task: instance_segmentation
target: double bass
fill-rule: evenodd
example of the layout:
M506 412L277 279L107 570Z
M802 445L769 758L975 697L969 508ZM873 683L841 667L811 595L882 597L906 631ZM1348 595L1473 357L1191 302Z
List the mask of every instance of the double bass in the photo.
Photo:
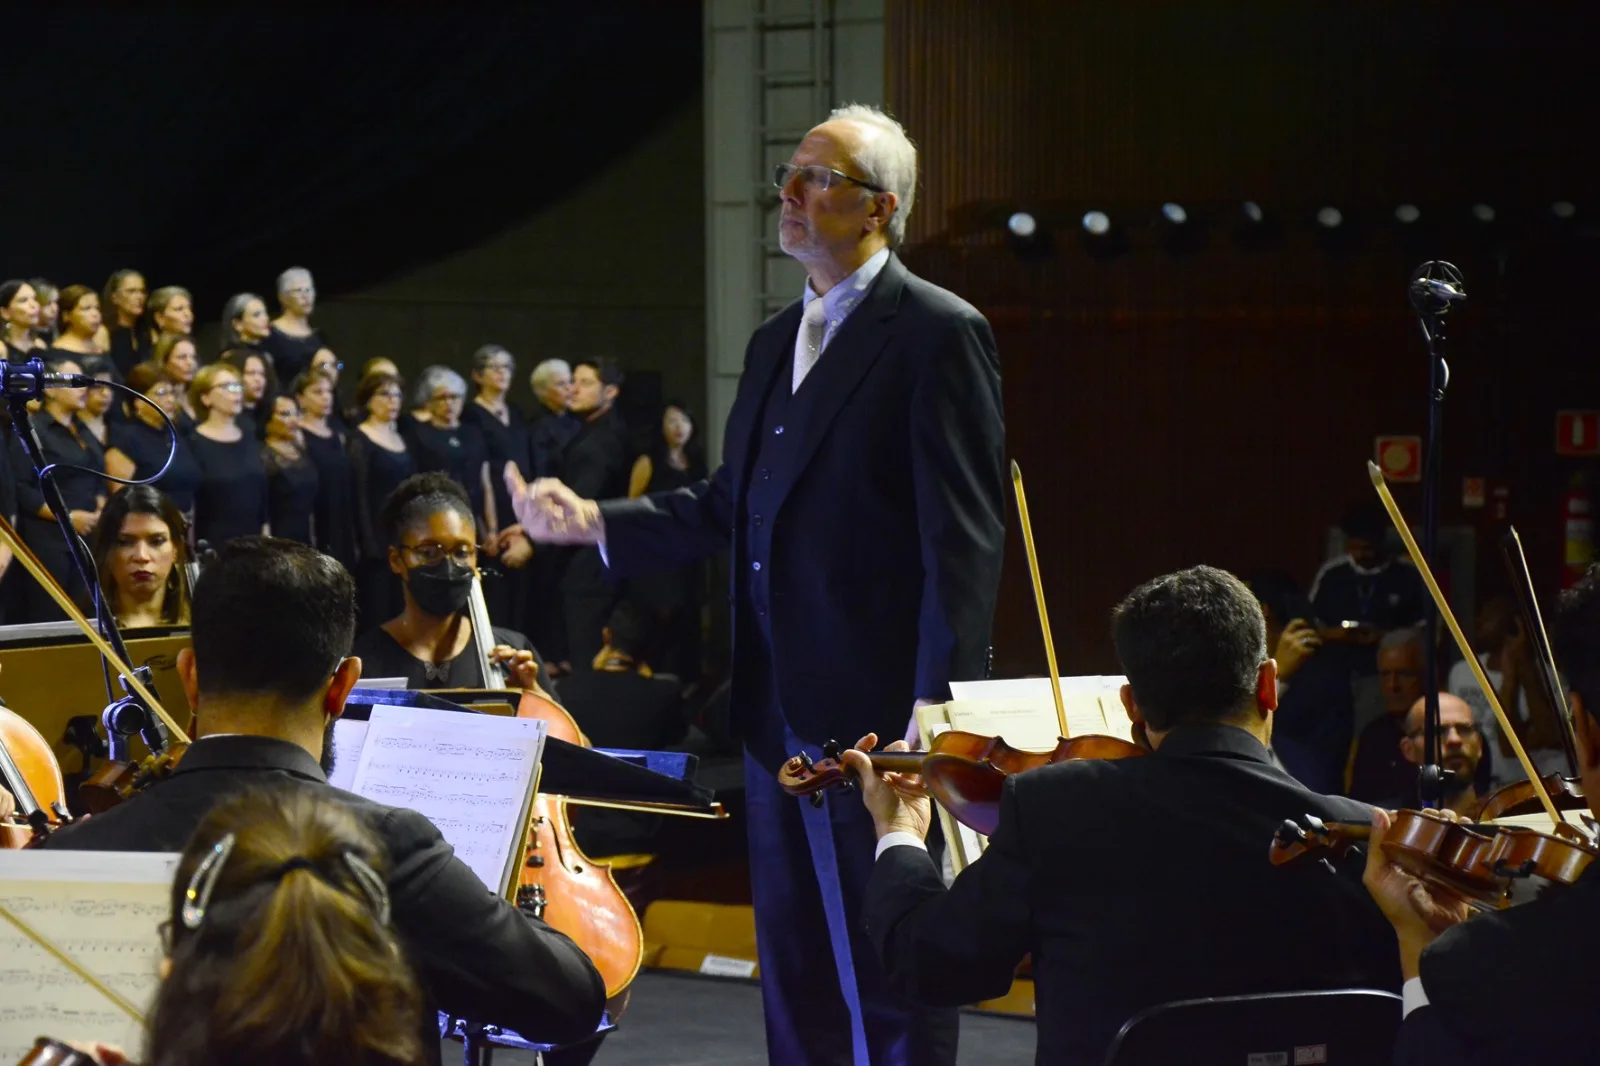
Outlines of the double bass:
M643 934L637 915L614 879L608 865L594 862L579 848L572 831L565 797L538 792L534 797L531 821L516 903L572 939L590 957L605 982L609 1013L614 1021L626 1008L629 987L643 963ZM567 711L540 692L517 691L517 716L545 721L549 737L587 747L589 743ZM469 614L483 678L506 685L505 674L491 661L492 631L480 584L475 576L469 599Z

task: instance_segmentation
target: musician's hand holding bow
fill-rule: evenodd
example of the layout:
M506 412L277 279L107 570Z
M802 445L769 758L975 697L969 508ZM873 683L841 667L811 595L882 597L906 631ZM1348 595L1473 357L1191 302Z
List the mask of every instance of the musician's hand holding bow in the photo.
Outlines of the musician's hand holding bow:
M1401 869L1388 859L1383 849L1384 836L1392 823L1387 812L1378 808L1374 813L1363 882L1379 907L1394 928L1399 941L1403 978L1418 977L1420 954L1442 932L1467 918L1469 909L1466 903L1432 891L1419 879ZM1438 811L1439 815L1457 821L1453 811Z
M517 520L523 531L533 542L578 545L600 545L605 539L604 523L597 502L583 499L556 478L539 478L529 486L514 463L508 462L503 474Z
M857 775L864 803L873 818L879 839L892 832L912 833L919 839L925 839L931 821L931 801L922 785L920 775L880 772L874 768L866 753L876 749L878 737L870 733L860 739L855 747L841 754L841 761ZM896 740L885 747L885 751L904 751L910 748L904 740Z
M5 787L0 786L0 821L4 821L12 817L16 809L14 797Z
M498 664L505 673L507 679L513 687L525 690L539 691L538 681L539 667L532 651L517 650L507 645L497 645L491 651L489 657L491 661Z

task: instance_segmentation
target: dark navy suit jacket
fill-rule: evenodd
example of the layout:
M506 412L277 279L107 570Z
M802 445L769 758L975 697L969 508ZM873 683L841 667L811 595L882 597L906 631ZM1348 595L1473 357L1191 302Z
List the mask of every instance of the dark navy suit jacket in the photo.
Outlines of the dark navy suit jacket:
M886 740L902 735L916 698L948 699L948 682L982 677L999 579L1004 531L1004 433L998 359L992 332L983 316L962 299L914 276L892 255L860 304L842 324L806 380L807 417L788 431L801 434L777 510L769 515L770 677L740 646L765 639L750 609L745 499L769 394L784 387L803 307L799 300L767 320L753 335L725 433L722 464L709 479L673 492L602 504L612 576L680 566L730 547L734 630L733 720L758 759L774 770L783 758L771 695L775 690L788 726L803 740L853 742L870 729Z

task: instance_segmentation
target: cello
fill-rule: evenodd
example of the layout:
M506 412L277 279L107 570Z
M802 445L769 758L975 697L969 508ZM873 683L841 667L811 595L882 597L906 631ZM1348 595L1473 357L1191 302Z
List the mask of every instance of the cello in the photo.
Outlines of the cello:
M876 770L921 775L923 787L960 823L985 836L993 832L998 822L999 802L1008 776L1055 763L1088 759L1116 759L1146 755L1148 747L1103 734L1068 737L1065 707L1020 466L1013 459L1011 472L1018 512L1045 649L1060 738L1056 747L1047 753L1012 748L1003 738L951 730L936 736L926 751L875 751L865 753ZM852 785L852 773L839 761L840 745L830 740L819 761L802 752L789 759L778 771L778 784L790 795L807 796L820 805L822 789Z
M636 912L615 881L608 865L594 862L578 847L571 826L565 797L536 792L516 899L517 904L573 940L591 959L604 980L610 1016L615 1021L626 1008L629 988L643 962L643 934ZM588 748L588 742L568 712L539 690L512 690L517 692L517 716L545 721L549 737ZM504 673L491 660L492 632L479 581L475 576L469 599L469 614L484 679L496 679L505 687Z
M66 811L64 781L58 761L45 739L32 724L8 708L0 705L0 783L10 791L16 802L16 812L12 819L0 824L0 848L20 848L35 845L53 830L71 820Z

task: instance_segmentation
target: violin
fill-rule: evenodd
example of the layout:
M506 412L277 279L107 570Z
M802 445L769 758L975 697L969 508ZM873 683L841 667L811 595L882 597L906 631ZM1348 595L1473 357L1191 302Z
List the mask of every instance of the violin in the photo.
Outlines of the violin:
M19 848L37 845L53 829L71 821L65 806L65 790L62 772L51 747L32 724L8 708L0 706L0 782L13 794L17 809L13 820L0 824L0 848Z
M46 1037L38 1037L34 1046L16 1066L99 1066L95 1058L68 1045Z
M1140 746L1112 736L1090 735L1062 739L1051 752L1034 752L1013 748L1002 738L951 730L938 734L927 751L880 751L865 753L878 771L921 775L924 787L957 821L983 835L992 834L998 823L1000 801L1006 777L1047 765L1087 759L1117 759L1147 754ZM839 761L840 746L831 740L818 761L803 752L789 759L778 772L778 782L788 795L808 796L820 806L822 790L832 787L851 787L853 773Z
M137 761L108 760L80 783L78 790L79 800L83 808L91 814L98 814L119 804L150 785L171 775L190 745L171 741L164 750Z
M1536 879L1553 886L1570 886L1600 852L1591 844L1523 827L1456 822L1434 811L1400 810L1391 813L1391 826L1384 838L1384 853L1390 861L1436 890L1484 911L1509 907L1514 886ZM1268 855L1274 866L1290 863L1306 855L1322 852L1341 853L1370 838L1371 825L1351 823L1327 823L1309 816L1302 823L1287 820L1276 832Z

